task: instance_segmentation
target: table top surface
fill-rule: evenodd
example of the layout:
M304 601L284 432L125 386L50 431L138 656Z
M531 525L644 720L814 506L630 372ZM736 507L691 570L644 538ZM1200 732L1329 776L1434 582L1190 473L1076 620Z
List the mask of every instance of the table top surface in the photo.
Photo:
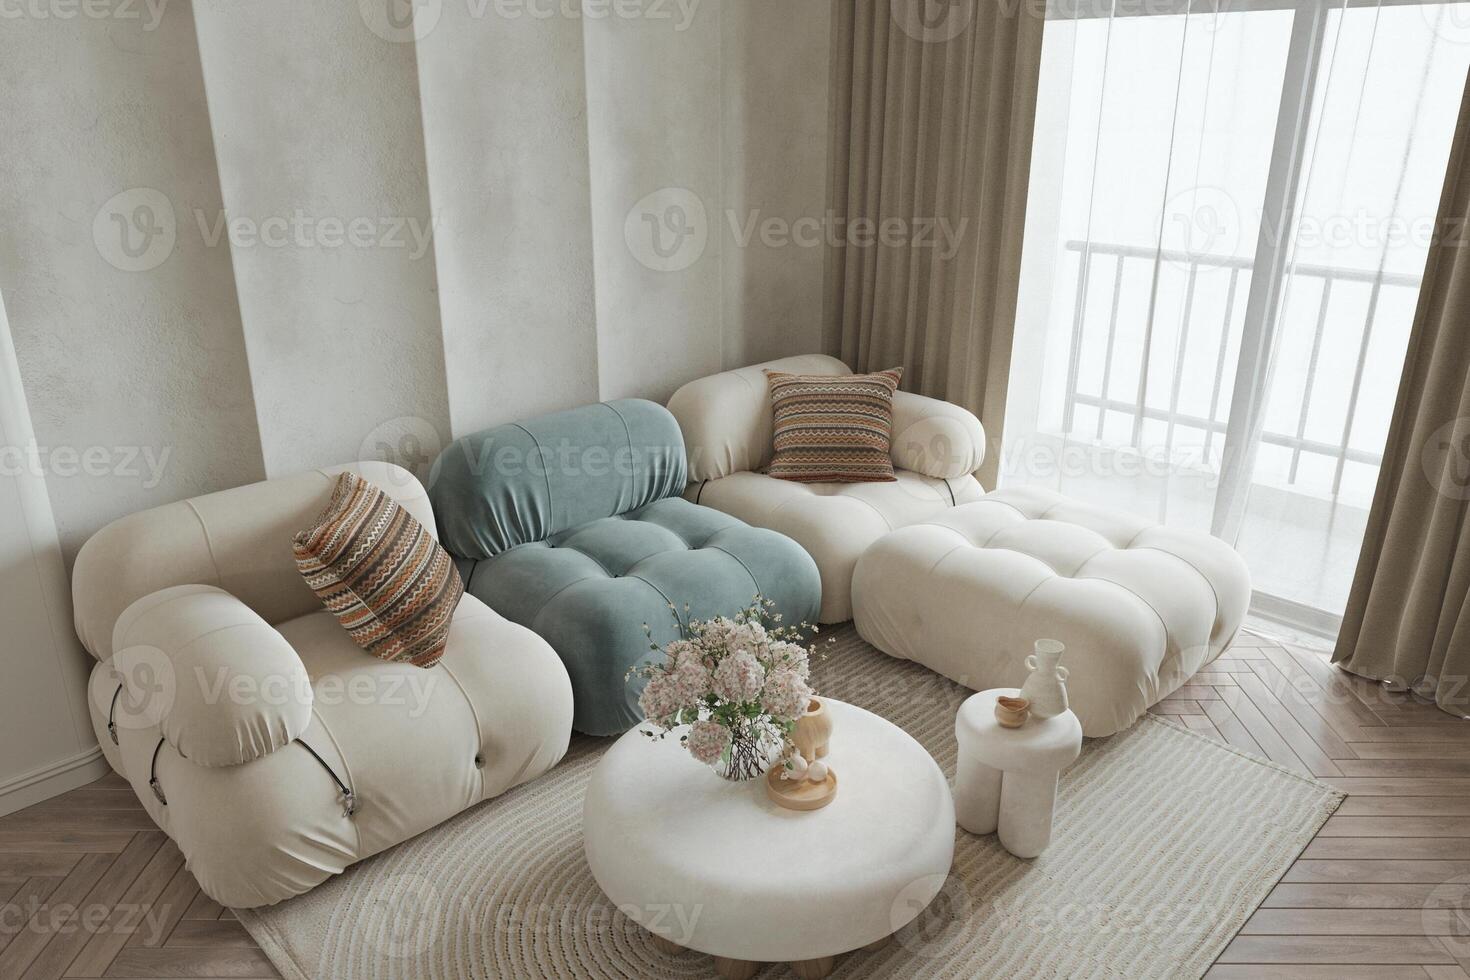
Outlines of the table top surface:
M854 949L894 932L920 911L941 888L952 863L955 832L954 806L947 778L922 746L891 722L856 706L826 698L834 725L826 760L839 777L839 791L829 806L808 813L781 808L767 797L764 778L730 782L692 758L679 744L677 733L656 741L634 728L606 752L590 779L583 811L585 853L593 875L609 898L629 916L680 945L722 956L759 961L809 958ZM689 929L668 931L669 909L689 914Z

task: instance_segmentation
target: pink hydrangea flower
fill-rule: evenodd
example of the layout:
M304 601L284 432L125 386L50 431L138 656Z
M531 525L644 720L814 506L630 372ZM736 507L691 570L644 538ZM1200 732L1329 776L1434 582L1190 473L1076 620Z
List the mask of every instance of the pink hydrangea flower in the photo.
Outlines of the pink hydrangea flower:
M659 672L649 678L639 698L639 706L647 719L662 724L673 717L686 703L681 697L677 684L669 673Z
M683 705L693 705L701 701L710 693L712 685L711 673L698 656L686 656L681 658L669 675L678 699Z
M738 703L753 700L759 695L765 682L765 671L754 655L748 652L738 652L726 657L716 668L713 675L713 687L716 694L725 700Z
M770 654L773 667L778 670L787 669L795 671L801 678L806 679L809 675L810 666L808 650L800 645L784 641L771 644Z
M793 721L803 714L812 695L811 689L804 679L795 670L783 669L770 674L766 682L763 697L763 704L769 714L778 721Z
M701 720L692 725L687 738L686 746L691 755L700 762L707 765L713 765L718 762L731 741L731 736L729 730L716 722L708 720Z

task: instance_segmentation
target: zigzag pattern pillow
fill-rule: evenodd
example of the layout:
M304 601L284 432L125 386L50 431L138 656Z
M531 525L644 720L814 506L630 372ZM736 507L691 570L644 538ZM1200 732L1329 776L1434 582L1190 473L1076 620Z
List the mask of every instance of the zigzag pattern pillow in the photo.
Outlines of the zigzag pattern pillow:
M340 475L327 508L311 527L294 535L295 560L303 577L360 647L383 660L407 662L420 667L433 667L444 654L452 616L465 589L451 556L414 517L376 486L349 471Z
M890 457L893 395L901 378L901 367L870 374L838 376L800 375L767 371L773 411L773 459L768 471L771 477L801 482L891 482L896 479Z

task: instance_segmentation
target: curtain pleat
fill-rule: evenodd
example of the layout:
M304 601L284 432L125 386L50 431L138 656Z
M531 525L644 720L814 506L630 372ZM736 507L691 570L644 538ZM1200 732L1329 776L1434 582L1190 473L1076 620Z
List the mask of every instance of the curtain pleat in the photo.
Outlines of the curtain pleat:
M975 412L986 427L992 449L980 474L983 483L994 486L1008 379L1044 18L1035 6L996 0L965 0L929 10L927 0L833 0L833 114L829 203L837 230L828 253L825 337L830 350L861 371L903 366L905 389L955 402ZM966 19L959 32L914 30L926 10ZM941 222L958 241L950 255ZM856 245L853 238L874 237L872 244Z
M1465 236L1470 223L1470 84L1467 80L1436 224L1437 235L1429 253L1379 480L1349 601L1333 660L1347 670L1401 688L1412 688L1456 715L1470 716L1470 531L1466 520L1470 507L1470 245Z

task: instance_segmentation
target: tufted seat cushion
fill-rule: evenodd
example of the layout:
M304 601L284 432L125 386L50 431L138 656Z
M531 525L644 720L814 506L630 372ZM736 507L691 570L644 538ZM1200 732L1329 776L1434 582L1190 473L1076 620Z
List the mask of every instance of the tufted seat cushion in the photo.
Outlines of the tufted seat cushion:
M820 573L822 599L819 621L834 624L852 618L851 579L860 554L893 529L949 511L955 505L982 498L984 490L970 474L947 480L897 468L894 483L798 483L755 472L739 472L707 483L690 485L686 496L760 527L770 528L797 540L813 558Z
M888 654L921 663L974 690L1021 686L1026 673L1023 661L1037 638L1054 638L1066 643L1071 705L1089 737L1112 734L1124 728L1222 652L1240 628L1250 600L1249 574L1239 554L1220 540L1199 532L1162 527L1137 517L1075 501L1039 487L999 491L884 536L860 557L853 576L854 619L859 634Z
M636 701L642 685L626 681L627 670L650 655L644 623L660 645L676 638L689 619L731 614L749 604L757 594L771 598L786 624L815 620L820 579L811 558L793 541L773 531L752 527L726 514L672 496L616 516L597 519L537 541L525 543L473 564L467 591L493 603L500 613L544 636L561 655L570 674L575 695L574 728L590 734L621 733L642 719Z

